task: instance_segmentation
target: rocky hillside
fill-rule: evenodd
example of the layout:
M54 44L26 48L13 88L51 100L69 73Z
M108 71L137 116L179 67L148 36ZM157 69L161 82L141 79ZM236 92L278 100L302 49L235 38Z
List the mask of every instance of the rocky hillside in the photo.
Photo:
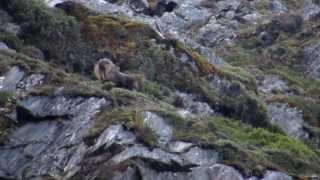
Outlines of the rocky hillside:
M0 0L0 179L20 179L95 180L99 179L116 180L259 180L317 179L320 175L320 1L316 0L74 0L70 1L56 0ZM96 66L102 71L111 67L115 69L111 79L99 74L94 67L102 59L111 60L108 67Z

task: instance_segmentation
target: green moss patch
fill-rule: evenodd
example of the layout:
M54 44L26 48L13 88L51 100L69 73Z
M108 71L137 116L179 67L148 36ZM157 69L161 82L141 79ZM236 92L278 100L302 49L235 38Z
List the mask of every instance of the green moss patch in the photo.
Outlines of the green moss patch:
M10 104L14 103L15 99L14 95L12 93L8 92L0 91L0 107L5 107L10 106Z
M273 133L262 128L254 128L237 121L223 118L211 118L207 120L190 121L184 120L186 121L174 119L170 124L175 127L174 135L176 139L202 144L202 145L209 144L216 146L221 149L224 163L232 165L239 168L243 173L251 175L256 173L258 167L261 166L268 169L275 169L283 171L293 175L304 175L310 173L319 173L319 169L318 164L320 161L318 154L315 150L299 141L276 132ZM278 158L279 154L283 156L282 158ZM188 132L184 130L188 128Z

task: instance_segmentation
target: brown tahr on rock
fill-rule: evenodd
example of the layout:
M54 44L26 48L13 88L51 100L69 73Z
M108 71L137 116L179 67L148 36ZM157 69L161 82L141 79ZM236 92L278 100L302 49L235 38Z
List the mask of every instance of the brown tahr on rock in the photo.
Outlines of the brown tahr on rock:
M95 64L94 69L94 73L97 79L101 81L109 81L113 82L116 86L124 87L130 89L139 89L139 85L138 78L135 76L120 72L120 68L116 65L109 59L108 58L104 58L102 59L101 59Z

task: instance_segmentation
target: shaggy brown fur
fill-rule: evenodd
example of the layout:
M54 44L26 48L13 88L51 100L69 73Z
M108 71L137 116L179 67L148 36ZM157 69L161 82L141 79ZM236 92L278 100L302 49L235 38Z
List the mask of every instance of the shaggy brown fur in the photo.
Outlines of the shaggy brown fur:
M129 89L139 89L139 82L137 77L135 76L123 73L120 72L120 68L116 65L109 59L105 58L104 58L102 59L101 59L95 64L94 71L96 78L101 81L110 81L112 82L117 86L125 87Z
M102 58L104 59L100 59L95 65L94 70L95 76L96 76L98 80L105 81L111 81L115 83L119 82L120 78L119 79L120 73L120 68L117 66L110 60L106 58Z

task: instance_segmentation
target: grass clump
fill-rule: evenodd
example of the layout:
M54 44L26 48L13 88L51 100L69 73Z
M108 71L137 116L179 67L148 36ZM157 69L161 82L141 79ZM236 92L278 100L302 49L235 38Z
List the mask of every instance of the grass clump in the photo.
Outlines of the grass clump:
M13 94L9 92L4 91L0 91L0 107L5 107L9 106L14 103L15 99Z
M255 78L249 73L242 68L233 66L223 66L220 72L221 77L224 77L229 80L235 80L240 82L244 84L248 90L250 90L256 93L257 93L257 86Z
M83 22L81 27L81 31L87 41L96 46L99 52L106 52L110 53L115 57L122 54L133 56L138 49L144 47L144 43L149 39L155 35L152 29L147 25L139 22L135 22L124 19L107 16L100 15L98 16L89 16L82 20Z
M247 65L250 63L252 63L251 50L246 49L241 46L233 46L235 47L217 48L216 47L215 52L220 55L223 59L229 63L234 66L242 66Z
M162 99L168 96L169 96L170 92L170 90L159 84L154 82L146 81L145 81L141 91L142 93L147 94L159 99Z
M294 175L304 175L310 173L319 173L319 164L320 160L316 151L310 147L295 139L289 137L278 131L274 131L272 132L262 128L254 128L251 126L238 121L221 117L217 117L199 120L183 119L173 115L166 118L171 126L174 127L174 139L191 142L205 146L213 146L222 153L222 159L223 163L231 165L238 168L242 173L249 176L256 175L258 176L263 174L262 169L276 169ZM284 157L279 158L279 154ZM184 130L188 128L188 132Z
M186 47L182 44L178 42L177 42L175 46L177 50L187 54L194 62L199 69L200 72L204 75L214 74L218 72L218 70L215 66L208 62L208 60L206 59L201 55L197 52Z

